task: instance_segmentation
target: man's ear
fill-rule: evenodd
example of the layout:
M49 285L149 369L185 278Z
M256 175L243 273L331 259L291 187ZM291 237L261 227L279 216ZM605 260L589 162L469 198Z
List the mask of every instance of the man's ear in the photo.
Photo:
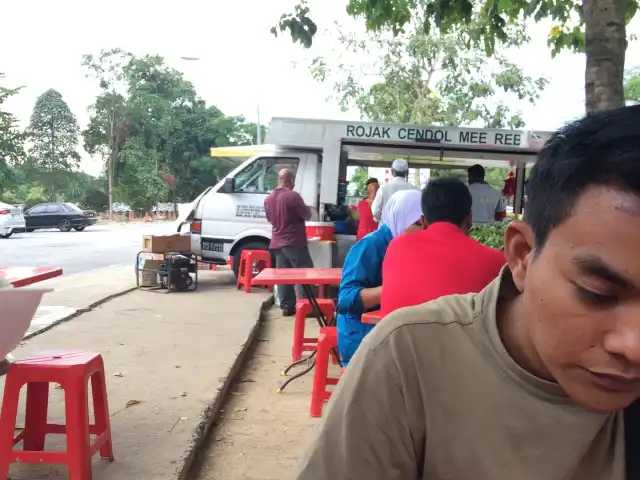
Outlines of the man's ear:
M504 251L507 263L511 271L514 283L520 292L524 292L524 284L527 271L534 255L534 236L531 228L528 223L520 221L512 221L508 225L504 233Z

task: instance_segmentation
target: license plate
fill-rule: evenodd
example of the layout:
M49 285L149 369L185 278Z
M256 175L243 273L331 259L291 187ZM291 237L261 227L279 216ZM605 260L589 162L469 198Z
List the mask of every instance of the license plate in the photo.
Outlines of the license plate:
M19 219L20 217L20 215L18 214L14 214L11 216L15 219Z
M202 240L201 245L203 250L217 252L222 252L224 251L223 244L221 241L209 240Z

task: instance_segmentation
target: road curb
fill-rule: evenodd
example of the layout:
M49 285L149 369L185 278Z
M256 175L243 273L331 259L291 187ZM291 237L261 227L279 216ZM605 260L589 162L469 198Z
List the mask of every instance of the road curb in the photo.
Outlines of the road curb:
M210 433L219 421L230 390L236 383L248 359L250 351L255 344L257 336L265 319L266 313L274 305L274 297L272 295L262 303L258 317L250 331L242 348L225 376L224 381L209 404L203 410L200 421L194 429L189 447L184 453L184 462L175 472L175 480L189 480L192 476L199 463L201 452L206 443Z
M84 313L88 312L110 300L126 294L136 289L136 287L130 287L104 297L94 302L87 306L76 310L72 313L54 321L53 322L34 332L27 334L22 338L22 342L26 341L50 330L60 324L68 321Z

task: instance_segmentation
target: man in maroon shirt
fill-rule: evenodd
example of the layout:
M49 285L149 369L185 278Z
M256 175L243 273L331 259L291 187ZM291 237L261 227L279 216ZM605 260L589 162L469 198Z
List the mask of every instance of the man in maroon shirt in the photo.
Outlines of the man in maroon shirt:
M481 244L468 236L471 225L472 197L466 185L455 177L431 179L422 195L422 209L427 225L426 229L417 232L401 235L392 240L386 252L383 264L383 281L381 299L381 310L386 315L399 308L421 304L446 295L471 293L480 291L497 276L506 261L504 253Z
M278 187L266 198L264 203L267 219L272 225L272 235L270 247L275 256L276 268L313 268L313 263L308 248L305 222L311 218L311 210L298 193L294 191L294 173L290 170L284 169L279 172L278 181ZM280 306L285 316L295 315L296 301L296 294L292 285L278 285L277 290ZM298 285L298 297L304 297L303 293Z

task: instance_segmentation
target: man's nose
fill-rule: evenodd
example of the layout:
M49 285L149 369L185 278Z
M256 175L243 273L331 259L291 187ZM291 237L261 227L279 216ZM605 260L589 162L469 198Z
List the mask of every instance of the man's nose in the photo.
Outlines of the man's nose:
M607 352L613 355L624 357L630 363L637 366L640 374L640 311L636 311L633 315L629 315L617 322L615 328L607 333L604 340L604 347Z

